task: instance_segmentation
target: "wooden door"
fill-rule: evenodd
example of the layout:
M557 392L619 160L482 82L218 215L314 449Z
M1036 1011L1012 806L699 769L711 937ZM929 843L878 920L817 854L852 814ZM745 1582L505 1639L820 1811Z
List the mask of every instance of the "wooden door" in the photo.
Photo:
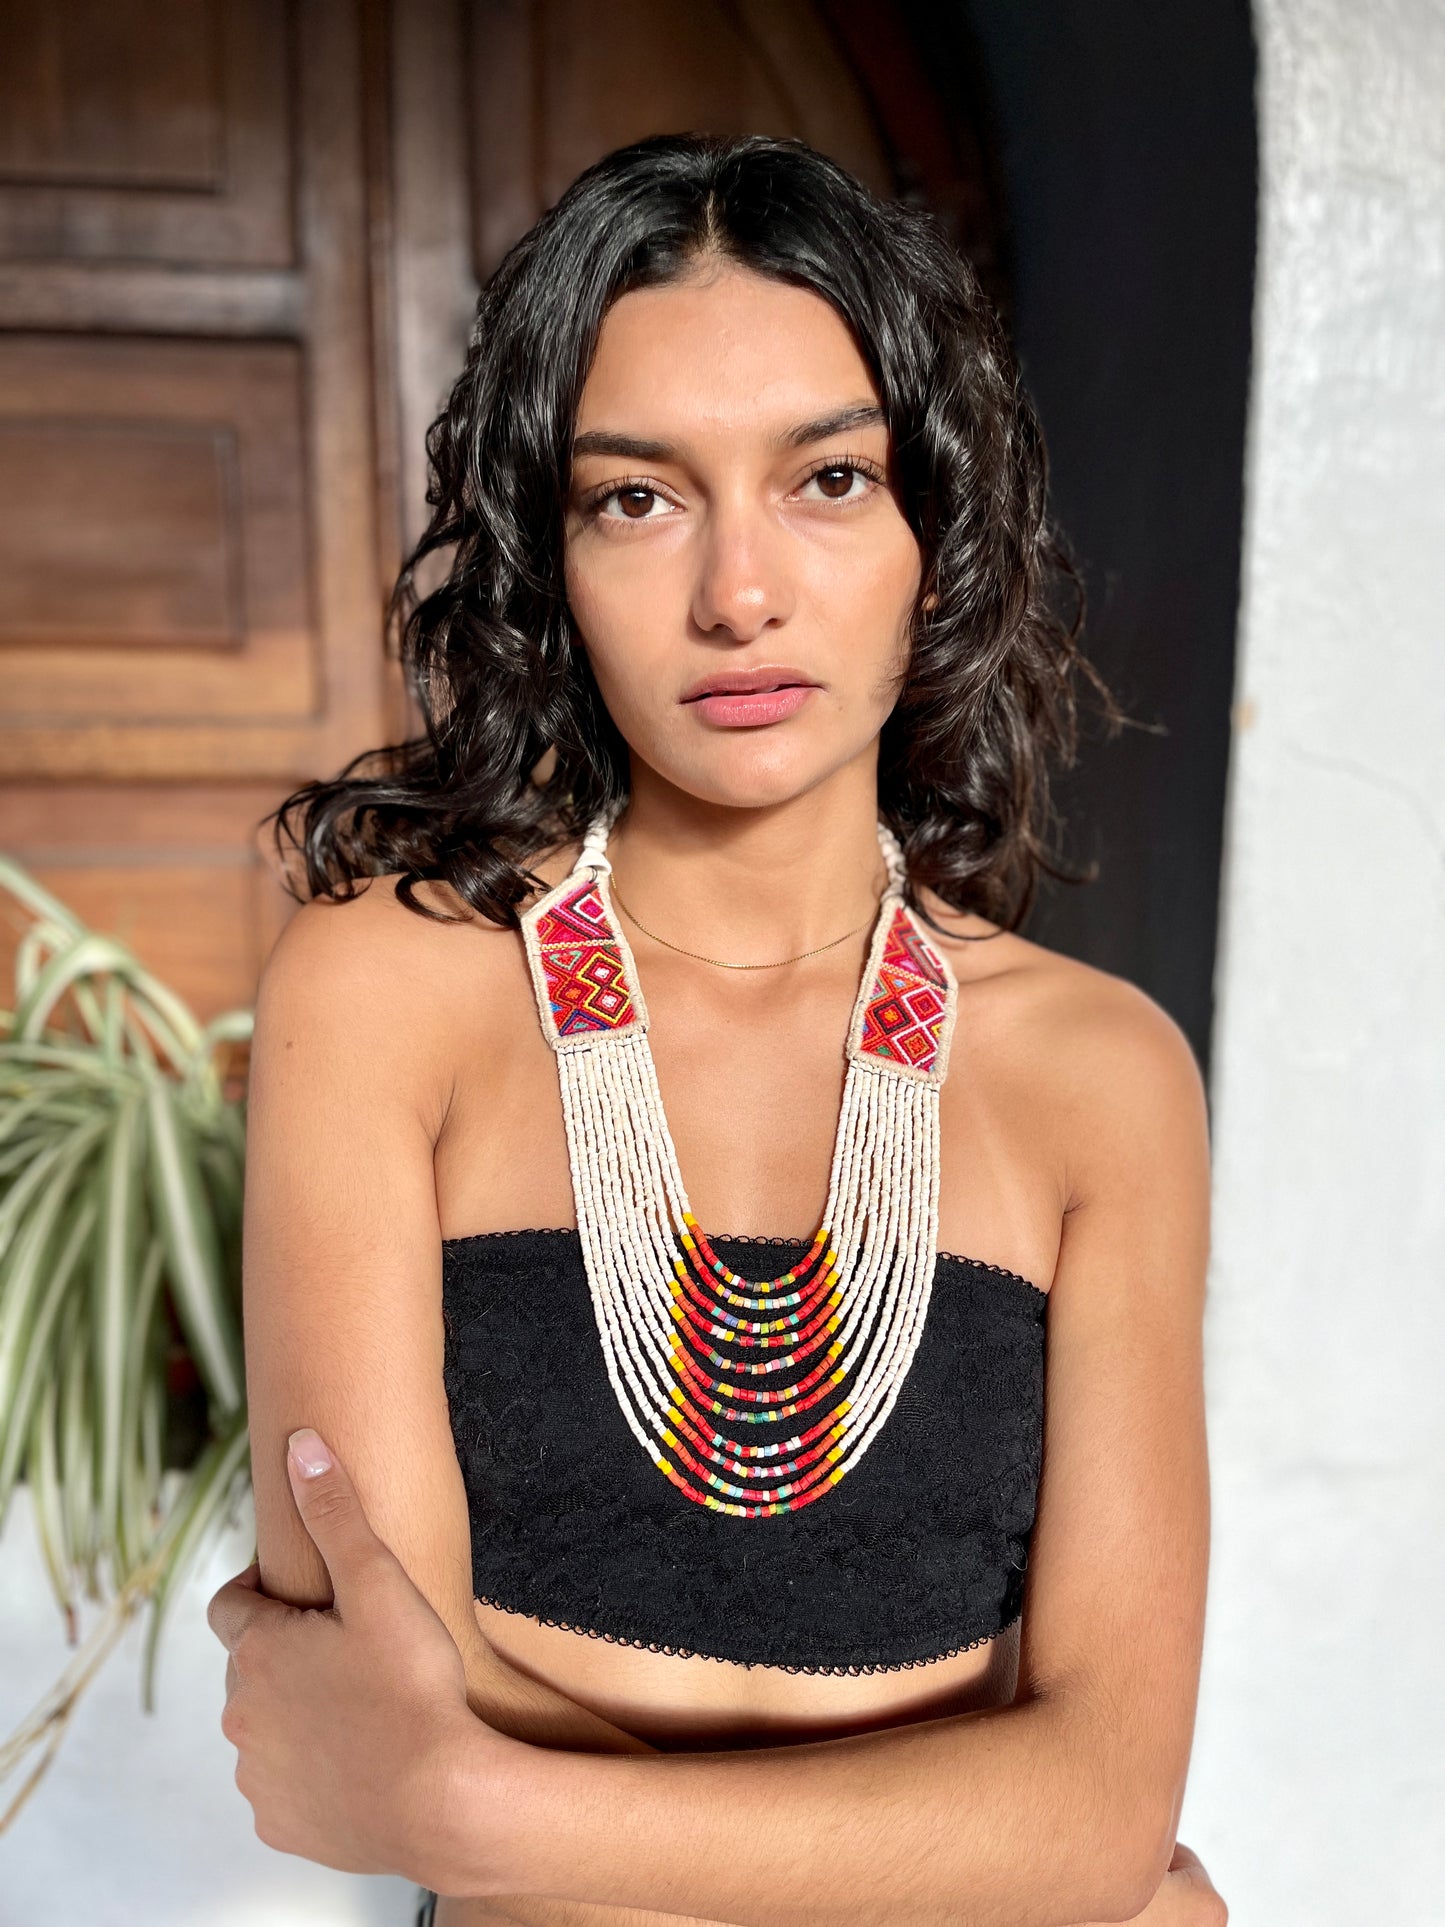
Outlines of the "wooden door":
M347 0L185 0L11 0L0 18L0 666L0 841L91 924L118 933L204 1014L245 1000L288 902L255 852L254 825L286 788L378 736L386 724L386 681L377 644L376 515L360 20Z

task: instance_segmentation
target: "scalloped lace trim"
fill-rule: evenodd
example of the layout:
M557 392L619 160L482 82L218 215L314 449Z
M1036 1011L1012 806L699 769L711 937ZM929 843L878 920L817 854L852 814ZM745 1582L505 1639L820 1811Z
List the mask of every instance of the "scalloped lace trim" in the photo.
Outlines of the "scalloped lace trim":
M987 1645L1018 1622L1022 1615L1022 1608L994 1632L950 1647L927 1658L890 1663L872 1663L816 1666L729 1661L725 1656L616 1634L532 1613L486 1595L477 1595L478 1602L536 1622L612 1643L672 1656L714 1659L722 1663L743 1664L750 1670L758 1669L795 1674L840 1676L855 1676L910 1670L931 1665L964 1652ZM789 1243L797 1240L779 1239L748 1241ZM484 1233L476 1236L509 1235Z
M487 1239L541 1234L579 1236L577 1226L553 1226L549 1227L512 1227L500 1230L477 1232L441 1240L444 1247L477 1242ZM1047 1290L1009 1268L960 1254L940 1250L937 1255L974 1268L1010 1278L1043 1296L1048 1296ZM781 1245L808 1245L809 1239L779 1236L714 1232L709 1236L727 1242Z

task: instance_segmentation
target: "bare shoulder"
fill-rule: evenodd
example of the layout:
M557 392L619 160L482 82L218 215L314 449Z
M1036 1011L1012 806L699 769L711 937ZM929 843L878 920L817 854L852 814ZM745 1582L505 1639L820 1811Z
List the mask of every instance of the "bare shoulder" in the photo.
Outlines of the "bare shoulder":
M1191 1157L1207 1142L1207 1100L1202 1071L1187 1034L1165 1007L1132 981L1024 938L976 915L959 913L925 890L931 935L952 965L969 1013L970 1034L1007 1084L1025 1095L1032 1116L1048 1120L1069 1174L1070 1202L1093 1188L1098 1172L1117 1170L1120 1150L1149 1138L1167 1154Z
M363 1002L380 1020L402 1009L423 1019L434 991L464 951L471 957L485 948L485 934L501 928L478 916L444 886L428 882L413 885L415 899L435 916L410 907L401 895L399 874L359 879L353 897L317 897L299 906L282 930L267 958L262 978L262 999L283 997L307 1007L323 1007L337 1000Z
M411 886L417 909L403 899L401 873L359 878L350 897L317 897L300 905L290 916L267 959L266 974L325 972L330 982L363 979L369 974L384 975L402 960L423 965L446 954L451 933L465 925L479 931L498 927L477 916L448 886L426 880Z
M257 1040L269 1049L304 1050L322 1066L335 1063L338 1047L351 1065L365 1061L373 1077L399 1093L408 1092L440 1125L459 1051L468 1048L472 1021L480 1023L491 1001L487 987L495 972L507 970L518 947L515 933L474 911L447 886L429 881L413 884L414 898L435 916L410 907L402 894L400 873L360 879L353 897L318 897L299 906L282 929L266 961L256 997Z

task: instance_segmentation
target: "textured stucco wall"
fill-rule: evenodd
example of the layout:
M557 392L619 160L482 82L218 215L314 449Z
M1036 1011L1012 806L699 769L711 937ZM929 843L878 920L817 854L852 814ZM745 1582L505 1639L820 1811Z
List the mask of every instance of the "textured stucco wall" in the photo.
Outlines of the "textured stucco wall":
M198 1563L176 1598L161 1639L155 1714L141 1710L140 1680L145 1621L134 1620L78 1702L56 1758L0 1841L0 1927L43 1922L53 1927L369 1927L411 1927L416 1887L395 1876L356 1876L271 1850L255 1837L252 1809L235 1788L236 1751L219 1729L225 1698L225 1653L205 1622L206 1605L217 1588L250 1561L255 1542L254 1512L247 1492L233 1522ZM8 1738L47 1693L71 1659L41 1557L28 1486L17 1487L0 1544L0 1738ZM86 1602L81 1634L88 1637L101 1619L100 1607ZM0 1809L18 1793L20 1775L0 1788Z
M1217 981L1215 1096L1216 1215L1207 1347L1216 1522L1210 1617L1195 1762L1182 1833L1204 1856L1241 1927L1418 1927L1445 1922L1445 1653L1440 1605L1445 1579L1445 747L1445 10L1437 0L1259 0L1261 211L1239 663Z

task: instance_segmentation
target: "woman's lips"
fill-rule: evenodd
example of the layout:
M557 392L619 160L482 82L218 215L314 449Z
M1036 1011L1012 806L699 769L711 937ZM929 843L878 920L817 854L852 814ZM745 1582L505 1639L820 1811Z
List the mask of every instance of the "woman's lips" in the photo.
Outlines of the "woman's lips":
M734 727L774 723L794 714L814 691L816 685L792 685L772 690L712 694L697 699L687 704L712 724L723 727Z

